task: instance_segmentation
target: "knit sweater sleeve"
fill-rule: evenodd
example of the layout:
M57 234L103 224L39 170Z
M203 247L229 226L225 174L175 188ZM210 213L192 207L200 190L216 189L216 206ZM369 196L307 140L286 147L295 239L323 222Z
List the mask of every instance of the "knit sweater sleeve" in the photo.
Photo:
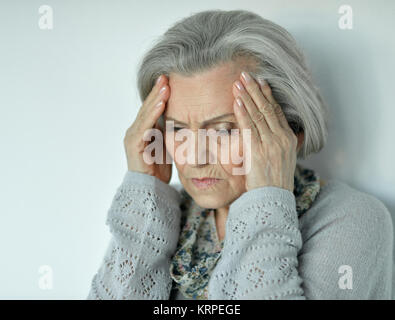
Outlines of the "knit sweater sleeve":
M297 254L302 245L302 240L298 225L295 196L290 191L275 187L260 187L244 193L230 205L225 230L225 240L220 259L212 273L208 286L209 299L270 299L289 298L303 299L303 291L301 287L302 280L297 271Z
M220 259L213 271L208 286L209 299L370 299L391 299L391 292L393 233L392 220L388 211L381 202L373 198L354 194L351 198L345 194L343 199L331 199L325 204L305 213L309 231L303 240L297 216L295 196L290 191L275 187L264 187L251 190L243 194L231 204L227 218L225 240Z
M91 287L87 299L169 299L172 282L169 272L170 258L176 248L180 230L180 194L176 189L153 176L131 171L127 171L123 181L115 195L107 215L106 223L109 227L112 236L101 265L91 281Z

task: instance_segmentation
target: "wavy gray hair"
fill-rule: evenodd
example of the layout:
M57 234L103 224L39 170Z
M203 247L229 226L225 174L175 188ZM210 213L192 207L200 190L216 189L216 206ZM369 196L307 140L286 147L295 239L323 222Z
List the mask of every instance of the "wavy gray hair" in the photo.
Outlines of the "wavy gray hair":
M196 13L179 21L170 27L156 42L140 61L138 68L137 81L140 98L144 101L153 87L157 78L161 73L168 77L170 73L175 73L185 76L192 76L197 73L209 70L214 67L226 62L235 61L240 58L253 59L255 63L246 69L256 79L266 79L272 89L273 96L280 105L294 133L304 132L304 142L297 155L298 159L304 159L311 153L316 153L321 150L327 141L328 115L327 107L320 95L318 88L314 85L311 74L305 58L292 35L280 26L254 13L244 10L225 11L221 10L209 10Z

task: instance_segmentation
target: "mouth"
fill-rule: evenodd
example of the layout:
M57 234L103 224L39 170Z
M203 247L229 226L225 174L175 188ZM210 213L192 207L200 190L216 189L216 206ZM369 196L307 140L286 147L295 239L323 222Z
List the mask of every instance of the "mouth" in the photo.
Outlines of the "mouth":
M199 189L205 189L209 188L218 183L222 179L204 177L206 178L199 179L197 178L193 178L191 179L193 184Z

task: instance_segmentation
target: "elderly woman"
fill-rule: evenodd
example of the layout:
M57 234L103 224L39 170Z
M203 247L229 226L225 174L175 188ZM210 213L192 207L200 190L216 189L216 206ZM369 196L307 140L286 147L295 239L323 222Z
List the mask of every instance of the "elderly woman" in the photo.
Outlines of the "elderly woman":
M313 81L303 55L292 37L285 29L253 13L244 10L232 11L213 10L198 13L179 21L166 32L143 59L138 74L138 87L143 103L135 121L127 131L124 139L128 170L113 200L106 223L110 227L112 238L100 268L92 280L88 299L390 299L392 292L392 269L393 228L391 216L381 201L336 179L324 182L314 170L303 167L295 161L322 150L327 138L327 110ZM217 153L208 147L199 149L197 156L207 161L181 162L186 142L177 138L177 132L186 131L196 133L200 129L218 133L216 141ZM171 161L147 162L146 149L153 141L145 136L150 129L163 131L164 139L156 135L154 141L161 142ZM228 152L242 158L242 162L208 161L207 157ZM182 185L170 185L173 159ZM228 151L222 141L223 137L231 138L231 145L240 149ZM235 168L242 168L248 159L251 167L242 174L235 174ZM186 144L195 150L197 142L196 136ZM163 120L175 126L163 126Z

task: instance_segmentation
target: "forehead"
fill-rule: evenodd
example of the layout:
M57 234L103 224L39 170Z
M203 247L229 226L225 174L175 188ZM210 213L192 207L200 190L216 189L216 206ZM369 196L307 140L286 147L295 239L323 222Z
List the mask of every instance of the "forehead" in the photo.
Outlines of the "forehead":
M227 113L232 113L234 97L232 91L233 82L239 78L243 66L232 62L228 62L202 73L197 74L192 77L185 77L181 75L173 73L169 74L170 97L167 103L167 107L165 111L165 115L187 123L194 122L199 122Z

